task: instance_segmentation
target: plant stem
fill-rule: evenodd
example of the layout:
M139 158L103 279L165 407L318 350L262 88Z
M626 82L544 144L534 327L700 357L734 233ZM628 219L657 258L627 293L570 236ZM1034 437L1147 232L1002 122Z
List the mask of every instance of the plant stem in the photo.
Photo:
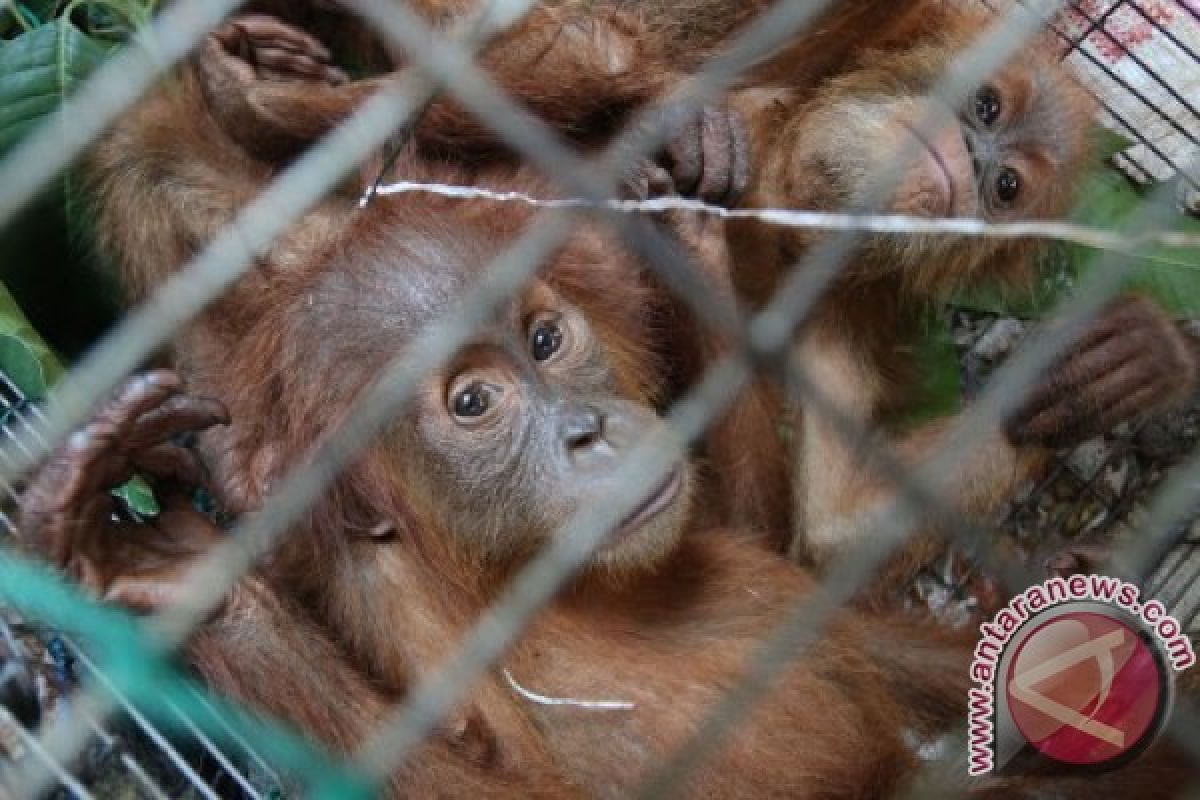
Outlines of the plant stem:
M7 0L6 4L19 25L25 33L30 32L33 28L23 14L21 9L16 0Z

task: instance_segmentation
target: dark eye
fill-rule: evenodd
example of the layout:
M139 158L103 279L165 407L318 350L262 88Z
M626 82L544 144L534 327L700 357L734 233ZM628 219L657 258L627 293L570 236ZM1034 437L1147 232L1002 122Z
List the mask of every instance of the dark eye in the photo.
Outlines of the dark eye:
M531 349L533 358L539 362L547 360L559 350L563 341L563 333L558 324L552 321L545 320L538 322L535 326L532 334Z
M1000 116L1002 109L1002 104L999 92L994 87L986 86L976 94L974 102L975 114L979 121L986 127L991 127Z
M1017 170L1011 167L1002 167L997 175L995 183L995 194L998 201L1005 206L1012 206L1019 197L1021 189L1021 178Z
M488 392L483 385L476 383L469 386L457 393L453 399L453 412L455 416L465 418L473 418L481 416L488 411L490 404Z

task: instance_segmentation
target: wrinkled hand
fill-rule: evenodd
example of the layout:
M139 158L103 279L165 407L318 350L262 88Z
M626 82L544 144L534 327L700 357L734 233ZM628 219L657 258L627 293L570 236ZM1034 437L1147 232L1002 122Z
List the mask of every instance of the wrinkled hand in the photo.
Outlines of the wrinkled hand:
M1126 296L1113 303L1070 352L1049 369L1045 379L1007 424L1007 433L1014 444L1068 447L1103 433L1123 423L1184 400L1195 388L1199 370L1196 346L1151 302L1139 296Z
M259 81L319 83L338 86L348 80L348 76L332 64L330 51L317 39L305 32L268 15L250 14L233 18L213 31L199 53L197 66L214 83L243 86Z
M712 106L693 114L674 106L659 111L669 132L669 141L657 161L643 163L626 182L626 194L637 200L674 196L692 197L708 203L733 206L748 187L749 175L749 150L743 122L739 113L724 106ZM688 251L710 289L732 303L737 300L732 278L733 264L726 237L724 220L718 216L693 211L674 210L663 213L661 219Z
M629 194L638 200L673 194L727 207L734 206L747 189L750 176L750 153L744 123L739 112L725 106L707 106L696 112L677 106L670 106L654 112L667 132L667 143L656 159L645 164L630 181Z
M50 561L95 594L143 610L152 610L168 601L181 575L196 556L206 551L223 535L203 515L194 510L184 487L208 486L208 473L195 452L174 442L178 437L228 422L228 414L219 402L186 394L178 377L169 371L157 371L132 379L42 467L22 496L19 528L22 545ZM127 482L137 472L153 482L163 510L150 524L136 525L122 521L110 490Z

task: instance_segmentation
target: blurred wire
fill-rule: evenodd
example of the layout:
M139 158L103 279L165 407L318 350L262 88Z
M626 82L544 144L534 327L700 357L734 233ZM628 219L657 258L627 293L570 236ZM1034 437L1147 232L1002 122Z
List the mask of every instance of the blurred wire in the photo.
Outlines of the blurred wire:
M198 256L120 326L68 377L45 432L48 444L30 443L0 475L13 481L85 417L95 402L243 274L257 256L330 189L347 170L377 150L394 130L410 121L445 84L464 105L484 118L513 148L593 204L610 197L626 164L661 145L664 130L651 115L638 120L607 152L588 165L507 97L475 66L468 51L527 12L529 2L498 3L477 22L465 49L440 41L412 12L384 0L348 0L434 79L413 78L381 93L280 177ZM363 768L380 780L416 746L461 695L508 647L637 500L642 489L664 476L752 375L750 363L779 356L852 254L862 231L839 233L813 249L762 314L742 331L735 313L704 292L686 258L650 226L609 213L604 215L706 322L723 329L744 345L744 351L720 361L668 415L668 430L639 446L626 464L612 501L581 511L521 573L468 634L459 652L416 689L388 725L379 729L359 754ZM923 520L922 501L936 496L961 462L1012 412L1035 380L1103 308L1130 270L1111 253L1063 310L1063 325L1042 335L997 374L989 391L957 424L937 457L910 476L895 460L882 459L901 490L895 505L868 510L881 523L874 539L836 564L818 591L798 606L756 657L744 681L728 694L692 742L667 762L639 796L662 796L680 787L751 707L774 676L787 667ZM570 213L543 212L448 315L428 326L365 395L335 435L284 481L262 512L246 517L231 540L189 574L183 603L151 621L164 650L177 647L237 580L293 525L340 471L411 396L421 378L467 344L476 328L518 291L574 229ZM793 36L825 7L825 3L782 2L750 26L728 52L684 84L666 102L695 106L713 99L746 67ZM1037 16L1013 12L955 60L933 93L954 107L1017 51L1061 3L1050 3ZM50 173L16 171L13 184L4 183L5 170L20 170L11 157L0 166L0 198L0 224L10 216L150 83L155 70L143 64L140 85L83 109L103 121L72 139L75 149ZM1101 239L1124 251L1145 240L1144 230L1166 230L1168 205L1151 201L1125 231ZM876 202L851 210L856 219L877 210L918 154L914 145L872 187ZM835 412L794 362L787 366L790 388L818 413ZM45 738L50 757L68 760L87 735L50 729ZM1187 487L1177 481L1164 492L1158 515L1167 522L1176 517ZM167 42L168 61L176 60L208 29L197 25ZM107 67L93 80L104 91L109 72ZM1196 459L1187 480L1200 480L1200 459ZM858 441L861 434L842 420L842 429ZM45 787L52 770L27 787ZM1141 564L1157 550L1129 556ZM1061 235L1080 235L1059 225Z

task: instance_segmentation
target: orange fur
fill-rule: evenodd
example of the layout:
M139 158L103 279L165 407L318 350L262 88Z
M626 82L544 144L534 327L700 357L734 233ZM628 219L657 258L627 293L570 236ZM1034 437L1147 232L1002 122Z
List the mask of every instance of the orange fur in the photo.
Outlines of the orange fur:
M807 573L757 546L751 531L706 526L686 515L679 511L679 543L619 576L588 570L568 586L517 645L469 691L444 732L394 779L392 792L417 796L613 795L630 789L694 731L718 699L737 681L761 640L813 587ZM245 701L290 719L335 749L355 747L385 705L439 667L522 561L488 558L473 537L507 514L520 520L506 535L528 537L545 509L506 507L502 495L462 496L441 489L440 475L419 459L411 430L446 409L445 375L431 376L410 408L345 471L286 542L190 646L201 674ZM462 287L438 284L469 277L529 222L529 210L399 195L356 212L344 198L334 197L303 218L219 304L188 328L176 345L176 362L195 389L222 399L233 413L229 429L204 436L218 475L244 509L258 506L277 478L304 462L388 360L404 350L419 322L444 311ZM929 736L962 719L972 636L909 621L844 612L771 689L769 697L702 771L692 789L708 796L877 797L896 789L917 763L904 735ZM344 116L362 99L363 87L266 87L213 97L188 78L147 99L138 113L119 122L89 162L112 247L132 290L144 292L173 272L243 200L238 187L261 184L264 172L249 153L278 155ZM654 361L660 294L644 284L637 264L602 235L583 225L545 269L545 283L590 317L595 339L612 355L612 395L646 418L664 372ZM412 180L475 181L505 189L547 193L547 182L513 165L478 125L442 103L419 126L398 167ZM566 73L549 86L507 75L561 130L578 133L594 109L620 110L645 94L645 83ZM541 695L630 701L632 708L603 713L535 704L514 689L508 678ZM464 356L469 366L516 358L494 350ZM509 308L480 335L514 321ZM240 129L230 131L220 120L232 108ZM469 525L456 512L463 505L475 509ZM521 464L537 482L540 464ZM245 127L248 118L279 137ZM709 356L727 343L704 341Z

